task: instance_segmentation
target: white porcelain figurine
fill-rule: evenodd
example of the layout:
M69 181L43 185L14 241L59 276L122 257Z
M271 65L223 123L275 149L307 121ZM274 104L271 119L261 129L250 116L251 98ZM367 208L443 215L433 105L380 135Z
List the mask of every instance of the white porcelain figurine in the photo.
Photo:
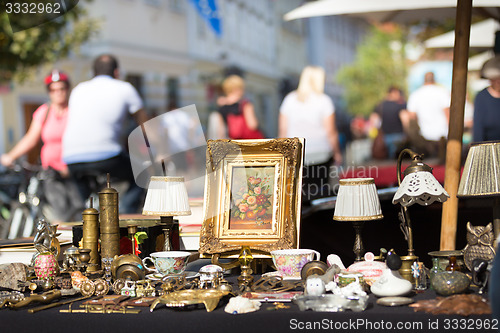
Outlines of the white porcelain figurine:
M401 266L401 260L398 255L391 251L388 254L386 263L388 268L384 270L382 276L375 281L371 287L371 292L375 295L379 297L394 296L402 296L408 294L412 290L413 286L409 281L402 278L398 270Z

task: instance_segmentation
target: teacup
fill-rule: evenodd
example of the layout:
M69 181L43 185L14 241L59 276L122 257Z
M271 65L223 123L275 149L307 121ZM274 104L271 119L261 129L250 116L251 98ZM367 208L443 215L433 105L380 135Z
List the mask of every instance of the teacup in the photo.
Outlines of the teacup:
M301 271L304 265L308 262L315 260L320 260L320 253L314 250L306 249L286 249L282 250L276 250L270 252L275 266L283 278L292 278L301 279ZM316 259L313 258L316 256Z
M145 267L147 268L146 262L149 260L153 263L157 271L163 275L174 274L179 274L184 272L190 255L190 253L185 251L162 251L160 252L155 252L150 254L150 257L145 257L142 261Z

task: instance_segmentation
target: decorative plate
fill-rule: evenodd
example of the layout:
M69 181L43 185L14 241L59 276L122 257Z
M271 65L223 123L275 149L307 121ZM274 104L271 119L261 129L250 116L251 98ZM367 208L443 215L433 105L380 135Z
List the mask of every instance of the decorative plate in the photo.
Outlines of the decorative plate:
M393 296L395 297L383 297L379 299L375 302L379 305L385 306L389 306L393 307L394 306L398 306L407 305L412 303L415 301L411 298L407 297Z

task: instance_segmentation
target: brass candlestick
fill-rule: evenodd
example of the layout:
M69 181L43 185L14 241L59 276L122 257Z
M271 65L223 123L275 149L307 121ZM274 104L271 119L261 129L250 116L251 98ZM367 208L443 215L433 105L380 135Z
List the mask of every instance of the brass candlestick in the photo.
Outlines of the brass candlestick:
M135 234L136 234L138 230L138 226L134 225L131 225L127 227L129 237L130 237L132 249L132 254L137 255L135 248L136 248L135 239Z
M238 283L240 290L244 291L250 288L252 284L254 279L252 275L253 272L250 266L253 259L249 246L243 246L241 250L240 254L238 258L240 264L241 270L241 274L238 278Z
M172 216L160 216L160 222L161 226L164 233L164 251L180 250L179 226L178 220L174 220Z

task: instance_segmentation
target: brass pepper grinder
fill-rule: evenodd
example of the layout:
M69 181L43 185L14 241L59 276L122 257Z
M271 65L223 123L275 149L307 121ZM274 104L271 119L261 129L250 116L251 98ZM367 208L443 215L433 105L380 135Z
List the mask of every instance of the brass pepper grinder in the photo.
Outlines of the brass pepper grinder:
M108 173L107 187L98 193L99 197L100 213L99 217L100 219L101 254L101 258L113 258L118 255L120 255L120 241L119 218L118 193L115 189L110 187L110 176Z
M250 265L253 260L253 257L250 250L249 246L243 246L240 252L238 259L241 269L241 274L238 278L238 285L241 291L245 291L250 288L253 282L252 270Z
M99 212L93 208L93 198L90 198L90 208L86 209L82 212L83 226L82 249L90 249L90 260L87 269L88 272L92 272L100 270L100 262L101 262L98 245L99 239Z

